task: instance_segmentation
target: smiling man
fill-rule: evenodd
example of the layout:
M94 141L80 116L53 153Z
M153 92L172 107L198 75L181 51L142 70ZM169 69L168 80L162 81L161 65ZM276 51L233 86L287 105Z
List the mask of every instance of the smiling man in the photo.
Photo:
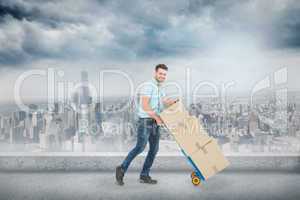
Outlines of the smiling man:
M162 87L162 84L165 80L167 75L168 67L164 64L158 64L155 68L154 77L149 81L145 83L141 89L139 99L138 117L139 115L137 130L137 142L135 147L130 151L125 159L121 165L116 168L116 180L118 185L124 185L123 179L124 175L128 168L131 162L138 154L142 153L146 146L147 142L149 142L149 150L144 163L143 168L140 174L140 183L156 184L157 180L152 179L149 175L150 169L157 153L159 148L160 129L160 125L162 125L162 121L159 115L164 108L176 102L176 100L168 99Z

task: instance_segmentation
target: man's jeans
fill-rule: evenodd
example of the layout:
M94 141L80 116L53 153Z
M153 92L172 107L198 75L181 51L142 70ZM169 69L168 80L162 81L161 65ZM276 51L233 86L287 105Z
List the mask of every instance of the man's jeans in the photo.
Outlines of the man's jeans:
M148 176L149 172L159 148L159 140L160 136L159 127L154 119L150 118L139 118L137 126L137 141L136 145L128 154L121 166L124 170L126 172L132 160L145 149L148 140L149 142L149 150L144 163L143 168L140 175L143 175Z

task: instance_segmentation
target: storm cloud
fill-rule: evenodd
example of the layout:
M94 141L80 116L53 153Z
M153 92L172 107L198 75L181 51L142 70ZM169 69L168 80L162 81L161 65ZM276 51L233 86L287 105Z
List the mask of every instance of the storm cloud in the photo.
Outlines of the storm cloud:
M300 48L300 2L295 0L278 1L252 1L248 0L236 1L231 0L227 1L190 0L184 1L177 0L173 1L162 0L158 1L139 1L135 0L123 1L119 0L113 1L100 0L78 1L67 0L63 1L55 0L2 0L0 4L0 65L7 66L21 66L25 63L43 59L60 59L65 60L86 59L132 61L152 58L177 57L183 57L196 51L203 52L221 45L220 41L226 40L228 35L236 35L254 38L261 46L272 49L281 48Z

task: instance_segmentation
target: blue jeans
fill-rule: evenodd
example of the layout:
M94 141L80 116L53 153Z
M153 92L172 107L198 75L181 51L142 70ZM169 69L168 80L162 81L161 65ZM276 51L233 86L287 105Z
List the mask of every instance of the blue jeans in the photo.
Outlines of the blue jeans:
M140 174L141 175L148 176L149 172L154 160L159 148L159 140L160 136L159 127L156 123L154 119L150 118L139 118L137 125L137 142L135 147L130 151L125 159L121 165L121 166L124 170L126 172L131 162L138 154L142 153L145 148L148 141L149 141L149 150L144 163L143 168Z

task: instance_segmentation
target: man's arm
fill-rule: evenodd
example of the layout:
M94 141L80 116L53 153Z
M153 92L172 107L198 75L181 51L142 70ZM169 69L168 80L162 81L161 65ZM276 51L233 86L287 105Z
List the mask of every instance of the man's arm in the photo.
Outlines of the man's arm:
M158 125L162 124L162 120L161 119L153 110L150 106L149 101L150 103L150 97L148 96L141 96L142 106L143 110L152 118L155 119Z

